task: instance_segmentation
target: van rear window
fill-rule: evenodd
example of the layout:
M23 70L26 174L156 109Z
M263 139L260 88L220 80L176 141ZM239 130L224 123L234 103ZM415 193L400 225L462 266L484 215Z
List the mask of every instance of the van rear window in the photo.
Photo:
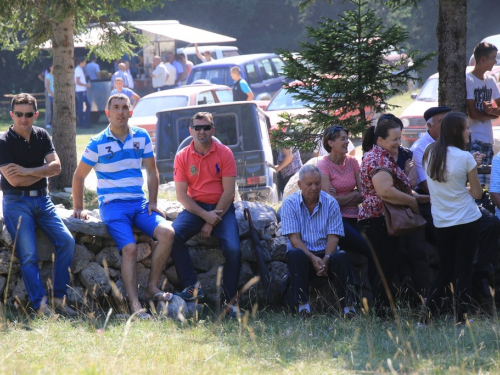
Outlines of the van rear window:
M213 84L227 85L226 81L229 68L214 68L212 69L201 69L193 70L192 75L193 75L193 79L189 81L193 82L200 79L205 79L209 80Z
M215 137L219 139L224 145L229 146L233 146L238 144L238 132L237 115L233 113L227 113L218 115L216 113L214 117L215 133ZM179 134L178 144L180 144L184 139L190 135L189 130L190 122L191 118L184 117L177 119L178 136Z

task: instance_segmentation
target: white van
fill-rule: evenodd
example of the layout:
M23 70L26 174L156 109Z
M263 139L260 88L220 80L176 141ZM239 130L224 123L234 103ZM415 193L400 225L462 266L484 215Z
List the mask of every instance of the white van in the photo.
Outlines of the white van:
M227 57L242 55L237 47L233 46L206 45L204 46L198 46L198 50L202 55L207 50L211 52L213 60L219 59ZM177 48L177 53L184 53L187 59L191 61L196 65L202 63L196 54L194 45L189 47Z

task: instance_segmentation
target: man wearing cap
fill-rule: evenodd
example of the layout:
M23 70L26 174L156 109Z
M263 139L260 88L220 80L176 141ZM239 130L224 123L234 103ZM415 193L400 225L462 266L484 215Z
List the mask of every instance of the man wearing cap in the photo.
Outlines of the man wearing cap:
M225 259L223 274L223 288L227 304L225 311L228 317L237 318L237 310L233 302L237 296L241 262L241 253L238 228L233 201L235 194L235 182L237 174L236 163L232 152L228 147L213 140L215 130L213 116L208 112L198 112L193 116L189 130L193 140L189 145L176 154L174 165L174 177L177 199L186 208L178 216L173 224L175 233L172 254L178 277L184 290L177 295L188 301L193 301L203 298L204 294L199 284L188 249L184 243L201 231L201 238L207 238L212 234L219 240Z
M37 226L55 246L55 254L51 296L53 306L57 312L76 317L76 312L64 303L66 292L70 279L70 271L75 245L75 241L57 213L55 208L47 191L47 177L57 176L61 171L61 164L49 135L45 129L33 126L33 122L38 116L36 99L31 95L23 93L13 96L10 115L14 123L0 138L0 160L1 186L3 193L3 212L6 227L15 244L16 254L20 261L22 276L32 308L40 315L51 316L53 312L47 303L47 297L39 270L35 232Z
M482 215L480 225L481 227L479 249L475 266L475 277L474 279L476 287L482 295L489 296L488 274L495 270L498 251L498 242L500 234L500 220L483 207L479 206ZM440 134L441 122L446 113L450 112L451 108L444 106L432 107L424 112L424 117L427 127L427 132L412 145L413 158L417 172L417 182L416 193L428 194L428 190L425 172L422 163L423 154L428 145L438 140ZM420 214L427 220L426 233L426 241L435 245L435 229L431 212L431 203L419 203L419 208ZM484 155L478 152L473 153L476 162L480 165Z

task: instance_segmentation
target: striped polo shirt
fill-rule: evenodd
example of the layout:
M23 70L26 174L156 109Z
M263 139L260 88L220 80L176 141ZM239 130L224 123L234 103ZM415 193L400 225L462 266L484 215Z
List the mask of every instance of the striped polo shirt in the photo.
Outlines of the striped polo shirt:
M325 251L328 235L333 234L344 237L344 230L339 205L335 199L323 191L320 192L319 200L311 215L304 202L301 191L300 190L285 199L282 204L281 211L282 234L285 235L296 233L300 233L302 241L311 252L321 252ZM287 251L291 251L292 245L287 237Z
M136 127L129 126L129 133L123 143L111 133L109 125L106 129L91 139L82 157L82 162L86 163L94 168L97 176L97 189L98 199L101 206L114 200L130 200L146 197L142 188L144 181L141 169L142 159L150 158L154 156L151 140L146 130Z

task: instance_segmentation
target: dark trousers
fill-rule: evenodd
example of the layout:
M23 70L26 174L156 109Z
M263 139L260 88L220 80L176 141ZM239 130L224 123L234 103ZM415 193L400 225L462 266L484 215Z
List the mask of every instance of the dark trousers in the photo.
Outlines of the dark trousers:
M383 274L388 284L390 293L394 296L395 289L394 284L394 280L397 275L398 261L399 237L392 237L388 235L384 216L361 220L358 223L368 238L373 248L381 268ZM369 268L369 276L373 291L374 304L378 312L384 313L378 308L383 308L390 307L389 299L382 282L381 275L374 266L374 270Z
M223 288L228 302L237 294L241 265L241 253L238 224L235 215L235 208L232 203L223 217L221 222L213 228L212 233L219 241L222 249L225 260L223 271ZM178 276L183 288L196 284L198 279L187 247L184 243L200 231L206 221L184 209L178 216L172 224L175 234L172 249L172 255ZM208 211L215 210L216 204L197 203L199 206Z
M287 266L290 273L291 287L296 303L301 304L306 304L309 300L309 281L314 278L317 278L316 270L303 250L294 248L287 252ZM341 250L338 250L330 257L328 274L334 278L334 285L343 307L354 305L355 300L353 271L347 253ZM323 257L325 253L320 253L316 255Z
M483 207L479 207L481 214L480 222L479 247L477 254L477 258L475 262L476 270L481 273L485 273L494 272L496 269L498 254L498 244L500 233L500 219Z
M430 271L427 256L425 237L425 228L416 232L405 235L400 237L400 242L398 258L398 274L399 278L402 283L402 290L406 292L409 301L412 306L417 306L421 303L422 299L426 297L430 286Z
M342 250L351 251L355 252L359 254L368 258L369 262L373 260L368 246L365 241L361 235L359 226L356 218L346 218L342 217L342 220L344 228L344 237L341 237L339 241L339 245Z
M285 177L282 176L282 173L278 172L280 173L277 173L277 183L278 193L281 200L286 185L290 179L293 175L292 175Z
M450 293L450 284L453 284L454 296L456 303L457 321L463 321L463 314L466 310L466 304L470 301L472 270L472 264L476 245L479 239L480 227L480 219L470 223L443 228L436 228L438 252L439 252L440 270L437 286L432 288L431 292L427 301L428 306L432 312L438 312L441 308L450 306L450 299L443 305L443 298L448 297L452 297Z

